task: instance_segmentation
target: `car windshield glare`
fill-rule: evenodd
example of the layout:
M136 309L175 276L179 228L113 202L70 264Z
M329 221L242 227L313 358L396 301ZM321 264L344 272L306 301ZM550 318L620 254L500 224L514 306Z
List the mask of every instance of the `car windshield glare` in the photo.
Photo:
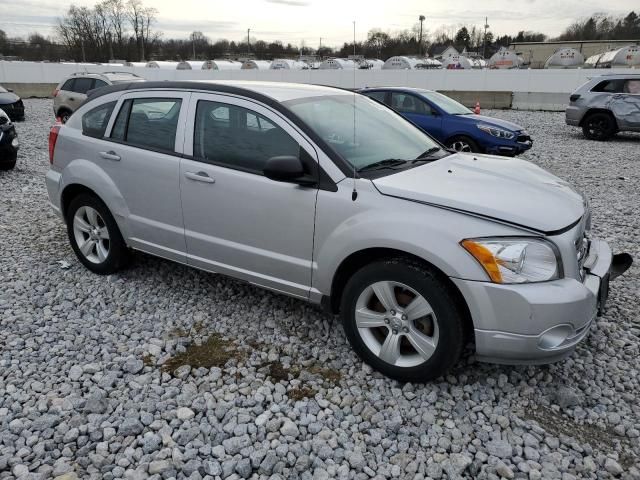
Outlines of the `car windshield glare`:
M466 115L474 113L463 105L453 99L437 92L433 92L423 91L424 92L419 92L422 97L433 103L448 114L455 115Z
M298 116L331 147L357 170L387 159L402 160L413 160L432 148L438 146L436 142L419 129L385 106L363 95L357 94L343 94L337 95L308 97L282 102Z

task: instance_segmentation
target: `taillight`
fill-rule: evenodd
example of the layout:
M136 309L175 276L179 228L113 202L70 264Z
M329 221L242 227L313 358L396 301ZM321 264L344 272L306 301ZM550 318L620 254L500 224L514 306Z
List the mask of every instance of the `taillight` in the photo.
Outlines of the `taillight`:
M56 88L53 92L53 97L55 98L59 92L59 89Z
M57 140L59 132L61 125L56 124L51 127L49 134L49 156L50 164L53 164L54 153Z
M580 98L580 94L572 94L570 97L570 102L574 102L578 100Z

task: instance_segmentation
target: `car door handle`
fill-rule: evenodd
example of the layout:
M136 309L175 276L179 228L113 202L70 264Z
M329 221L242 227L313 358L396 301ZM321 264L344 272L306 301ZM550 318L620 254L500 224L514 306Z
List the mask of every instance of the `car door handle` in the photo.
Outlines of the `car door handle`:
M121 157L111 150L112 151L104 152L100 152L100 156L104 159L115 161L120 161Z
M214 183L215 179L211 177L205 172L204 171L194 172L187 171L184 174L185 177L191 180L203 182L208 183Z

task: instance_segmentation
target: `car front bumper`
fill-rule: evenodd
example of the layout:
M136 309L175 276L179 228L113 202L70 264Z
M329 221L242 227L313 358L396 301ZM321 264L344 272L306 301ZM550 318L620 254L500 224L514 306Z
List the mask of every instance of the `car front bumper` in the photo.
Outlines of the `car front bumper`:
M582 281L570 278L532 284L508 285L453 279L467 301L474 324L476 358L481 361L508 364L539 364L555 362L571 354L579 342L588 334L589 328L606 301L610 272L614 258L608 244L601 240L592 240L588 261L589 266Z
M9 163L15 161L19 147L19 143L17 134L13 125L8 124L6 125L0 126L0 163Z
M513 156L518 155L532 148L533 141L529 135L525 133L522 140L523 141L496 139L492 137L489 141L484 141L481 146L487 154Z

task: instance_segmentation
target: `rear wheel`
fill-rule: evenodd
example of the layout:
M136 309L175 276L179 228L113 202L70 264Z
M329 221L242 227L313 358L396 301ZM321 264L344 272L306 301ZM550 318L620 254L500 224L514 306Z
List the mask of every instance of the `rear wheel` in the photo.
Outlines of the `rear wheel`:
M11 170L15 167L17 160L17 153L12 153L7 160L1 161L0 162L0 170Z
M66 124L71 115L72 112L69 111L65 109L61 109L58 113L58 117L59 117L62 124Z
M452 149L458 152L467 153L479 153L480 150L476 142L472 139L466 136L457 136L452 138L447 142L447 146Z
M433 271L417 262L407 259L398 258L377 262L361 269L347 282L342 299L341 314L345 333L356 353L373 368L390 377L401 381L424 382L441 376L459 360L464 344L463 317L449 288Z
M616 125L615 121L611 115L603 112L597 112L588 115L583 122L583 126L582 127L584 136L590 140L604 141L612 137L616 131Z
M72 200L67 210L67 230L71 245L78 258L86 268L97 274L105 275L115 273L129 263L129 252L115 221L105 204L95 196L87 194L80 194Z

